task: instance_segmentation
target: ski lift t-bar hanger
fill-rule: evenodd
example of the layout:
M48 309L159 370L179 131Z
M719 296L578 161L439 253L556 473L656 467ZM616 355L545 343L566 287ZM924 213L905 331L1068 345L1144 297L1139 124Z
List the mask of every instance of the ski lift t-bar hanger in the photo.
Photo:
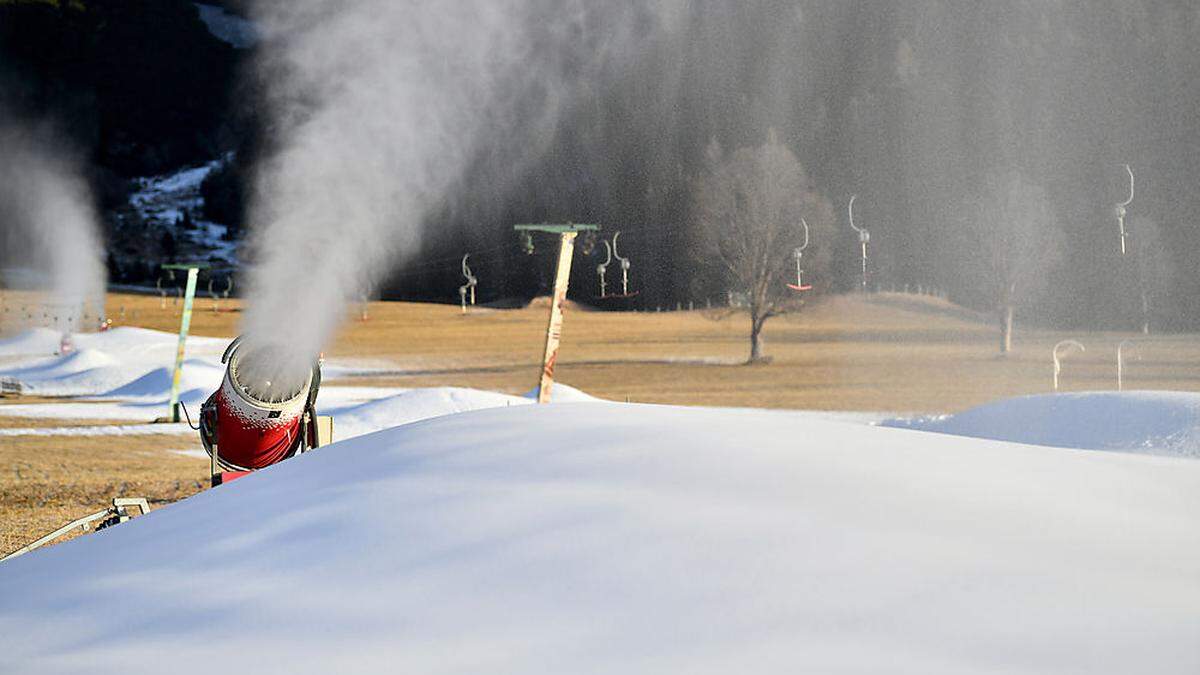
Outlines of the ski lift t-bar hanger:
M561 336L563 320L563 307L567 292L575 239L579 232L600 230L600 226L592 224L522 224L514 225L514 230L523 235L527 242L527 248L531 248L532 233L539 232L559 235L559 254L556 268L554 288L550 304L542 366L539 382L537 399L540 404L549 402Z
M803 241L801 245L793 249L793 255L795 259L796 267L796 284L787 284L789 288L799 292L812 289L812 285L804 285L802 277L803 271L801 266L802 256L809 243L809 228L805 219L801 217L800 222L803 233Z
M1125 164L1124 167L1129 177L1129 195L1126 200L1117 204L1115 208L1115 212L1118 220L1121 254L1126 255L1126 247L1127 231L1125 225L1125 219L1127 212L1127 208L1131 203L1134 197L1134 174L1129 164Z
M460 300L463 314L467 314L467 300L469 295L470 305L474 306L476 302L475 290L478 283L478 279L473 273L468 264L469 253L463 256L462 261L462 274L466 280L465 284L459 287Z
M849 222L850 226L858 235L861 248L861 266L862 270L861 283L861 290L865 293L867 289L867 262L868 258L867 249L868 242L870 241L870 232L865 228L857 227L854 222L853 213L853 204L858 195L854 194L849 198L848 209Z

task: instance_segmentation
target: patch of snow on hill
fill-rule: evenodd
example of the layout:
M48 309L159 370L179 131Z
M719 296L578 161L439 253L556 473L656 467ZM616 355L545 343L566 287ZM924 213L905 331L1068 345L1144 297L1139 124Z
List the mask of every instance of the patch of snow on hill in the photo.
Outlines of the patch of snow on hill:
M255 23L230 12L225 8L204 3L197 2L193 3L198 9L200 17L212 35L238 49L248 49L253 47L260 39L259 31Z
M1144 391L1090 392L1026 396L993 402L954 415L886 421L882 425L941 433L1055 447L1153 453L1200 457L1200 394L1188 392Z
M129 198L131 205L147 223L173 227L183 216L186 210L194 225L194 229L180 229L177 233L181 252L189 256L208 259L214 257L231 265L236 262L236 243L226 240L226 226L202 220L203 204L200 188L205 178L229 158L222 158L197 167L186 168L176 172L155 177L137 179L138 190Z

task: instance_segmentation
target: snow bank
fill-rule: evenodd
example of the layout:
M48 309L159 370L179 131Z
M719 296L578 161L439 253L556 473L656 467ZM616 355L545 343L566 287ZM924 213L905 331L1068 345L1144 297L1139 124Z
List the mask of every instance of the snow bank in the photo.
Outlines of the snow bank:
M156 355L161 353L173 356L178 340L177 334L129 326L121 326L104 332L72 334L72 340L77 350L89 349L106 352L120 359L122 355L127 358L145 359L148 351ZM34 328L5 339L0 339L0 356L46 356L56 354L60 348L62 335L60 331L44 328ZM188 336L187 347L189 353L199 352L220 354L229 343L230 339L195 336Z
M125 399L143 403L167 399L169 395L172 368L161 367L145 371L144 367L122 364L91 368L77 372L57 373L58 364L47 364L44 368L45 372L1 372L5 377L18 380L24 393L55 397L81 397L94 396ZM203 361L187 360L184 365L181 377L181 391L187 392L192 390L212 392L219 386L223 370Z
M26 382L37 380L56 379L93 369L115 365L117 361L104 352L94 349L83 349L69 354L42 361L32 365L17 368L6 371L7 375Z
M111 383L122 381L128 376L127 369L121 367L118 361L105 352L94 349L83 349L66 355L34 360L32 364L25 365L0 371L3 377L20 383L23 392L51 396L87 395L103 389Z
M157 368L134 380L99 395L104 398L117 398L160 399L164 396L169 396L173 375L173 367ZM180 391L199 390L211 394L220 386L225 370L221 365L194 359L186 359L181 372L180 383Z
M54 354L59 349L61 342L61 332L46 328L34 328L25 330L15 335L5 338L0 338L0 357Z
M171 672L211 675L214 667L265 673L878 673L1200 673L1200 463L1176 458L1055 450L817 420L771 412L596 404L514 406L443 417L335 444L105 531L0 564L0 672L87 673Z
M332 388L328 396L324 388L319 399L320 413L334 415L336 439L345 439L422 420L463 412L493 408L533 404L536 397L536 390L519 397L495 392L455 387L405 389L400 393L353 405L339 405L329 401L354 391L350 388ZM553 403L579 402L597 402L602 401L568 385L555 384L553 391Z
M551 387L551 403L560 403L595 402L601 400L594 397L566 384L556 383ZM536 388L522 394L525 399L536 400L538 392Z
M994 402L955 415L909 420L890 420L883 425L957 435L1067 448L1145 452L1200 457L1200 393L1142 391L1138 392L1096 392L1026 396Z
M119 327L106 332L74 335L73 339L78 351L64 356L44 356L58 350L61 335L56 330L36 329L0 342L0 357L6 357L0 377L19 382L23 392L47 396L99 396L107 398L125 398L141 403L167 399L178 340L175 334L132 327ZM186 353L193 357L185 361L182 379L183 391L216 390L223 372L218 359L230 340L224 338L188 337Z
M109 351L154 349L159 350L166 350L173 356L178 343L178 337L176 333L129 326L122 326L103 332L78 334L73 338L78 346L95 348ZM190 335L187 339L186 347L190 354L198 352L220 354L231 341L226 338L219 338Z
M420 420L456 413L489 408L528 404L529 400L499 393L452 387L412 389L395 395L352 406L331 406L321 403L321 413L334 415L335 439L346 439Z

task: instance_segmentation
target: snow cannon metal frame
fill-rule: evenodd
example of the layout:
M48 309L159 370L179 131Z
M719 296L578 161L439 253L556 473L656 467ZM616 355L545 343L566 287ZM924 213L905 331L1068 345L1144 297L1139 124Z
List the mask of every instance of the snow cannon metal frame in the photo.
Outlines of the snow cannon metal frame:
M222 357L226 372L220 388L209 397L201 407L199 430L202 443L210 458L211 483L214 487L331 442L333 421L331 416L317 416L315 405L321 378L319 359L312 364L309 382L283 400L274 401L264 400L252 394L249 387L238 379L239 366L246 355L238 353L243 342L240 336L229 345Z

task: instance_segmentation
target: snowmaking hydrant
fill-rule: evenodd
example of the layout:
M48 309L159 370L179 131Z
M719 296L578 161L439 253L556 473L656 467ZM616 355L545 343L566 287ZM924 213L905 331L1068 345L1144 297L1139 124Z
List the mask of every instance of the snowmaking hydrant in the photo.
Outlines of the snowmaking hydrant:
M269 346L245 347L240 336L230 344L222 358L226 371L220 387L200 408L200 437L210 460L212 486L216 486L331 442L333 421L331 417L317 415L315 406L321 379L319 358L299 367L278 357L280 351Z

